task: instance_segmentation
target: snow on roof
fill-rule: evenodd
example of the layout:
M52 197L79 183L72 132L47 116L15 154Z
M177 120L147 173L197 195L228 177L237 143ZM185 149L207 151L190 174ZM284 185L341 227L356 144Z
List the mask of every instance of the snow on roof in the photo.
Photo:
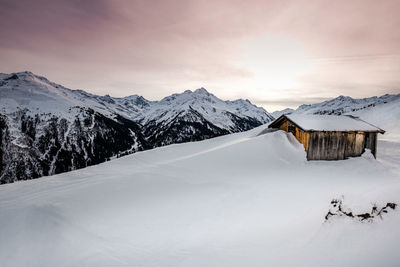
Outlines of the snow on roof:
M328 115L309 115L295 114L285 115L293 122L306 131L314 130L315 131L375 131L384 132L383 130L356 117L343 115L342 116Z

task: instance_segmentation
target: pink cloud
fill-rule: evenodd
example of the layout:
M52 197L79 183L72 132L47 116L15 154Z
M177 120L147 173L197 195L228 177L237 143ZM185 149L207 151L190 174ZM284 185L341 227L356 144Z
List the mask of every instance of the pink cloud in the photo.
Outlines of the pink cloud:
M302 0L296 1L260 1L256 0L242 1L191 1L125 1L121 0L105 1L0 0L0 22L1 28L0 48L1 72L10 72L28 69L49 77L70 87L87 89L100 93L108 92L117 95L140 93L151 98L189 87L209 86L218 90L217 94L223 97L241 96L246 98L248 93L255 99L259 90L266 90L260 100L273 88L251 88L252 70L240 64L240 45L248 39L267 34L278 34L288 36L305 47L311 60L331 58L354 57L350 60L334 61L327 65L318 64L316 70L302 77L298 87L286 90L300 95L309 94L311 98L333 96L350 87L355 95L361 95L365 92L378 94L396 86L400 81L396 73L399 62L395 59L400 52L400 1L392 0L378 2L373 0L331 1ZM383 55L391 55L394 60L378 61L368 61L369 66L358 62L365 62L364 56ZM328 88L324 96L318 96L318 88ZM338 74L338 69L350 75ZM358 70L353 69L356 63Z

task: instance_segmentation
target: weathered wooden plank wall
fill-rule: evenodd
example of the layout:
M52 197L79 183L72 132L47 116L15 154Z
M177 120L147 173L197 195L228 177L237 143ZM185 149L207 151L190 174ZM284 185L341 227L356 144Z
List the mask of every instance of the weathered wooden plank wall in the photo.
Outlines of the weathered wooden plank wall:
M301 130L296 126L289 121L286 121L281 124L280 129L293 134L299 142L303 144L306 151L307 152L308 151L309 139L309 133L305 132Z
M280 124L279 129L292 133L300 143L304 145L308 160L338 160L359 156L364 152L366 148L371 150L372 153L376 158L377 132L366 132L360 131L356 132L330 131L310 131L306 132L300 129L294 124L287 120L285 120Z
M309 147L309 137L310 137L309 133L302 131L297 128L296 131L296 136L297 140L304 145L306 152L308 151Z
M363 152L365 147L364 146L364 142L365 136L364 132L348 132L346 133L347 137L347 142L345 152L345 158L350 157L360 156Z
M279 129L283 130L284 131L288 132L288 121L284 121L280 126Z
M346 133L342 132L311 132L310 135L309 149L307 155L307 160L332 160L345 159L346 143L347 138Z
M353 157L360 156L364 152L366 148L370 149L373 155L376 156L376 147L377 133L365 132L319 132L311 132L307 154L307 160L336 160L345 159L349 157Z

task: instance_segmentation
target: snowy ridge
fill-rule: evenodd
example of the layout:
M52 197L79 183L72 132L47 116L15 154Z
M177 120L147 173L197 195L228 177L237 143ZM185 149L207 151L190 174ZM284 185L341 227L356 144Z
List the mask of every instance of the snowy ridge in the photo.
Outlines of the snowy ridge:
M22 72L13 74L0 74L0 106L3 111L11 112L23 107L33 112L44 112L57 113L66 112L73 107L87 107L108 116L116 113L125 116L126 118L145 123L152 120L170 120L183 110L189 110L190 107L202 114L206 119L218 126L225 127L233 126L232 122L222 122L229 118L223 114L228 112L243 117L251 117L263 123L269 122L272 118L270 114L263 109L252 104L247 100L223 101L208 92L203 87L194 91L187 90L180 94L176 94L166 97L159 101L151 101L147 100L141 96L135 95L119 98L110 97L109 95L101 96L88 93L82 90L72 90L52 82L43 77L35 75L30 72Z
M164 98L158 102L153 102L145 108L143 110L141 121L145 124L150 121L163 122L168 122L178 115L182 112L186 112L192 109L198 112L207 120L217 126L222 128L231 129L235 128L235 123L229 117L229 113L242 117L247 117L255 119L262 123L268 122L272 120L272 116L267 113L263 108L256 107L247 100L224 101L207 92L203 87L194 91L187 90L181 94L174 94Z
M361 110L392 103L400 101L400 94L388 94L378 97L376 96L367 98L357 99L352 98L348 96L340 96L336 98L319 103L311 104L305 104L300 106L295 110L291 109L287 109L280 111L276 111L272 113L275 115L289 114L293 113L298 114L303 114L336 115L347 114Z
M88 93L82 90L72 90L52 82L43 77L34 74L30 72L23 72L13 74L0 74L0 107L7 112L14 111L22 107L26 108L32 112L48 112L52 113L61 112L68 112L68 109L76 106L83 107L87 107L108 116L117 113L135 121L140 121L144 123L153 120L160 120L160 115L162 115L162 120L170 120L183 110L189 110L189 106L202 114L206 119L215 124L222 127L228 126L233 126L232 122L223 123L228 118L222 114L229 112L239 116L255 118L262 123L269 122L272 118L270 114L263 109L252 104L247 100L224 101L207 92L203 87L194 91L187 90L180 94L176 94L166 97L159 101L150 101L138 95L134 95L121 98L115 98L108 95L100 96Z

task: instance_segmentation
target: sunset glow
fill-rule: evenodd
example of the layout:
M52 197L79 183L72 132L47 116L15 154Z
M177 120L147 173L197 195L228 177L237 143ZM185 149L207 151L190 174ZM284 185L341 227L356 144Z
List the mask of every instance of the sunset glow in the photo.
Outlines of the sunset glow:
M249 80L249 86L258 89L260 95L271 96L281 96L285 94L285 90L291 90L289 89L299 87L298 80L302 75L312 72L312 61L309 60L309 54L302 43L288 37L272 34L267 34L260 37L250 38L241 45L241 52L238 53L242 59L241 65L250 71L253 75Z
M361 97L400 92L400 30L400 2L395 0L377 2L373 0L336 2L322 0L308 1L180 1L87 1L83 3L75 1L19 1L3 0L0 15L1 32L0 49L1 72L6 73L27 70L42 74L71 88L80 88L94 93L121 96L136 94L155 100L176 92L204 87L219 97L226 99L237 98L247 98L269 110L299 105L342 95Z

